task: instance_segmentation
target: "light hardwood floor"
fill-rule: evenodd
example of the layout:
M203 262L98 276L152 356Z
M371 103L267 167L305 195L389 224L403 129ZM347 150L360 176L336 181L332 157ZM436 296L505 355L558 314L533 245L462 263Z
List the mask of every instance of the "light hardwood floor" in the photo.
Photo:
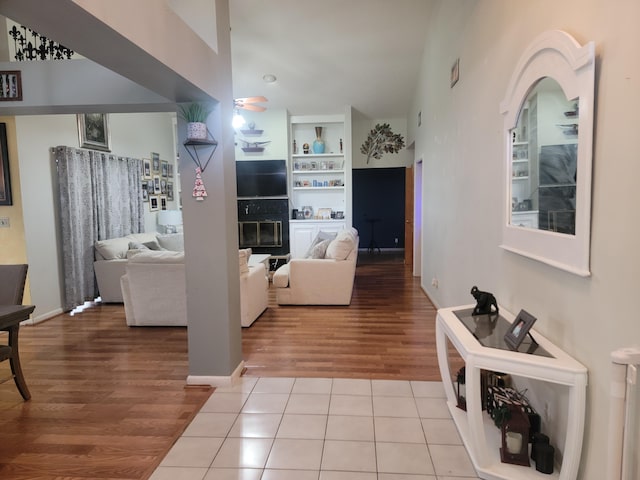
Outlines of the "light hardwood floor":
M212 391L209 387L185 387L188 370L186 329L182 327L126 327L122 305L97 305L74 316L62 315L41 324L20 328L20 343L23 368L32 396L32 401L23 402L12 381L0 385L0 478L10 480L147 479ZM434 337L435 309L421 289L419 283L401 263L364 263L357 268L353 301L351 307L278 307L272 291L270 307L252 327L243 330L243 353L246 365L245 375L258 376L339 377L385 379L439 380ZM0 364L0 378L8 376L8 361Z

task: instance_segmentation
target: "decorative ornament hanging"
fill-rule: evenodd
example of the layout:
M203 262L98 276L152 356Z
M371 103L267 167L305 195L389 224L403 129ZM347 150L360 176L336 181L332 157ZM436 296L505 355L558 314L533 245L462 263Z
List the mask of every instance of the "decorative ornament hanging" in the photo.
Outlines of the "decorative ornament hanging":
M197 201L203 201L207 194L206 189L202 180L201 171L201 167L196 167L195 171L196 171L195 183L192 196L195 197Z

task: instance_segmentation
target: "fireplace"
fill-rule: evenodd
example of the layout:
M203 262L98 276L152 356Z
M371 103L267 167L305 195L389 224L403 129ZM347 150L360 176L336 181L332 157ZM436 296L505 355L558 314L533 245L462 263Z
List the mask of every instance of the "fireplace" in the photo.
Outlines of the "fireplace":
M254 253L259 253L277 255L284 255L289 254L288 199L239 199L238 204L238 222L239 248L251 248Z

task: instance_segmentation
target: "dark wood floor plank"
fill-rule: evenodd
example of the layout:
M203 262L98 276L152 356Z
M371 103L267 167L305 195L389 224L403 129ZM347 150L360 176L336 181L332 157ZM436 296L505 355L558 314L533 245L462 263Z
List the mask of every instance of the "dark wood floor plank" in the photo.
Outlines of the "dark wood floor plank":
M41 324L20 328L21 361L33 397L31 401L24 403L12 381L0 385L0 478L4 480L119 480L148 478L181 433L212 392L210 388L184 386L188 370L186 329L182 327L126 327L122 305L97 305L73 316L61 315ZM439 380L435 344L435 309L420 288L419 281L401 263L362 262L357 269L352 306L346 307L286 307L275 304L275 291L270 290L270 308L249 328L243 330L244 375L253 376L327 377L427 380ZM8 373L7 361L0 364L0 379Z

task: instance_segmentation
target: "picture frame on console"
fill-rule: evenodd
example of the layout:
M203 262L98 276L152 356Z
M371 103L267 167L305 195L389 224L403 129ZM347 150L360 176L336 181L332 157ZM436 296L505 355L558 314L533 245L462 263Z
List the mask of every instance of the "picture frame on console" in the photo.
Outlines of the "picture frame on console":
M96 113L78 114L77 118L80 148L85 148L111 152L110 143L110 135L108 114Z
M524 310L520 310L520 311L507 332L504 337L505 343L513 350L517 350L537 319L532 315Z

